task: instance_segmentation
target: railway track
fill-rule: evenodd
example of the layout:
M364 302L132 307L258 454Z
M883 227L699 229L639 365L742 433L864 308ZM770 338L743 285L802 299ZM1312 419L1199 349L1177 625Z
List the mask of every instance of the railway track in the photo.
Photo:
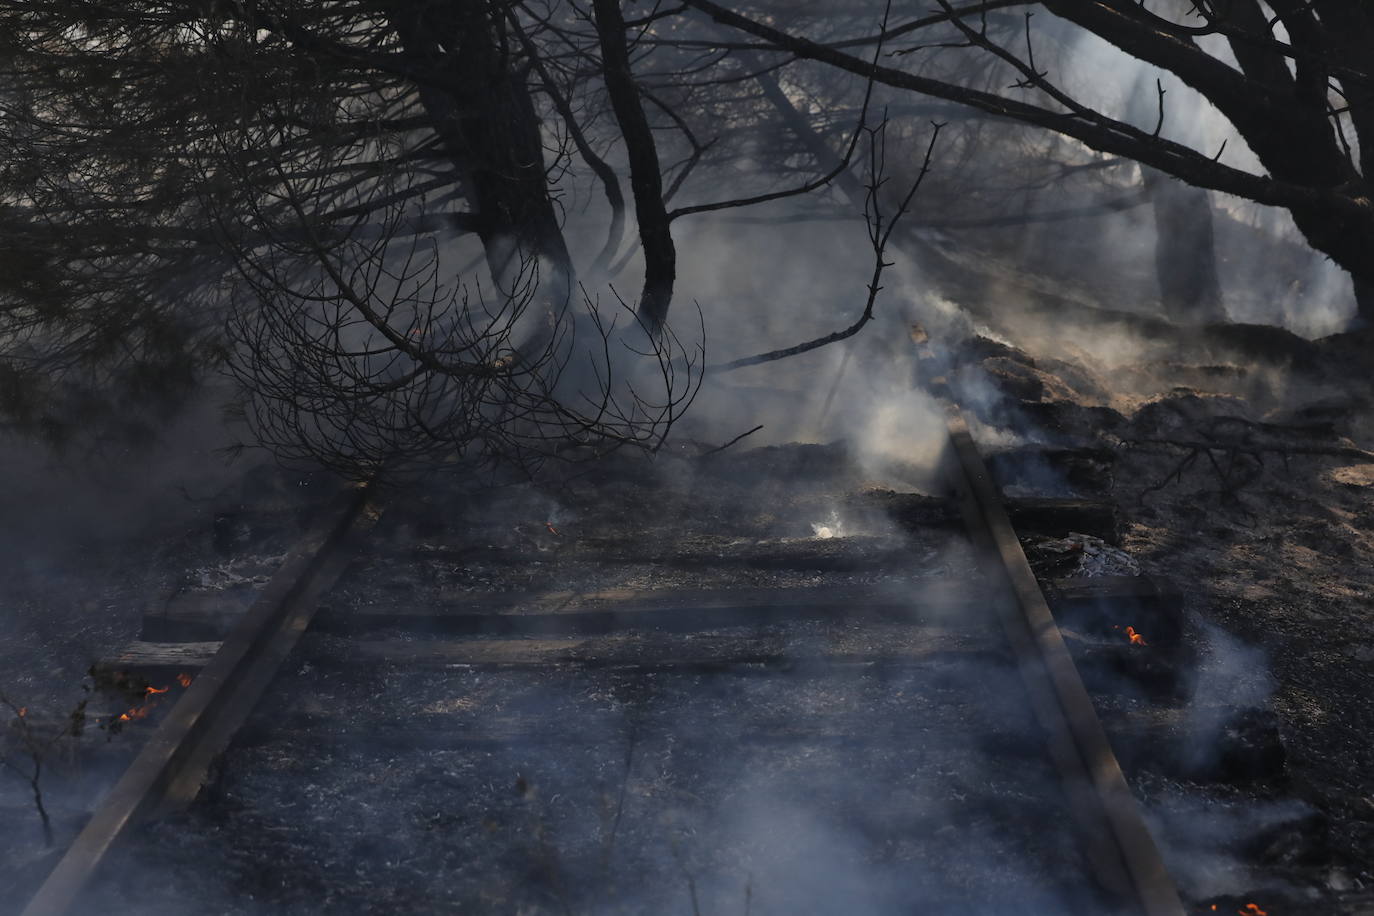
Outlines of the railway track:
M436 909L484 901L493 909L665 911L689 899L691 911L843 911L867 894L875 912L905 899L933 912L984 912L1016 903L1025 912L1183 914L1183 908L1049 607L1050 602L1101 637L1100 656L1137 663L1102 608L1139 608L1159 594L1120 580L1077 595L1072 581L1042 591L963 419L951 408L945 482L958 496L968 540L943 530L930 543L958 543L952 559L905 539L825 537L781 539L771 553L754 538L676 536L672 549L635 529L597 540L535 516L505 549L476 543L443 549L405 530L378 544L379 503L365 487L345 492L328 508L246 610L233 615L211 602L173 603L145 621L145 640L103 664L156 677L194 668L196 677L22 912L42 916L111 908L164 913L195 885L160 889L122 876L148 855L178 856L143 825L188 809L205 783L227 782L253 828L278 837L257 853L289 860L305 836L416 836L414 812L398 828L396 812L445 783L420 835L445 837L404 868L368 843L328 854L309 896L283 898L300 911ZM518 589L372 587L379 569L394 587L446 570L543 567ZM385 906L333 898L329 876L380 871L415 886ZM302 827L300 795L334 793L331 824ZM647 588L643 573L676 564L673 588ZM329 762L346 775L333 790L318 769ZM223 846L188 844L186 855L223 855ZM434 881L467 890L436 901ZM309 792L292 782L310 770ZM226 771L211 768L232 747ZM825 896L840 887L848 903Z

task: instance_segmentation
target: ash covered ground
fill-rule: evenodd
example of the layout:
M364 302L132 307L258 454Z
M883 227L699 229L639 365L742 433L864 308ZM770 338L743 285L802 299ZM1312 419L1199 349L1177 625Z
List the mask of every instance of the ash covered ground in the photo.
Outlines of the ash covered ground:
M1016 906L1033 913L1112 911L1091 883L1056 780L968 547L936 499L908 499L946 522L908 531L884 510L896 491L854 473L842 447L792 446L705 459L669 458L549 492L520 487L476 497L434 487L423 504L397 502L327 605L195 808L141 833L90 896L118 913L169 912L209 901L216 912L835 912L898 913L919 899L933 913L979 913ZM499 594L553 594L567 606L641 590L731 594L826 589L883 598L887 619L871 620L859 606L732 625L683 626L670 607L643 623L628 613L605 632L569 636L450 634L448 615ZM433 626L385 626L376 608L428 609ZM933 582L957 582L967 591L946 607L923 599Z
M10 442L0 454L6 476L16 484L3 494L4 546L0 576L0 692L8 702L0 744L5 765L0 772L0 886L7 911L21 906L174 701L182 687L170 677L157 682L168 694L147 696L142 683L117 686L92 678L90 668L114 650L140 637L144 617L177 595L249 596L267 581L325 491L316 477L228 467L216 449L223 439L207 435L194 416L168 433L187 447L154 454L136 450L54 456L41 448ZM39 786L51 823L53 845L46 844L30 783L38 747Z
M361 911L463 900L496 911L682 910L729 911L748 902L758 913L820 898L832 912L857 899L882 913L910 899L912 874L952 912L991 875L1052 911L1083 889L1057 886L1075 852L1056 840L1038 865L1018 863L1005 838L1049 818L1045 792L1019 790L1015 776L1036 771L1012 680L994 657L965 668L955 633L943 654L904 673L767 669L747 676L511 673L500 686L486 675L370 659L365 677L329 665L330 634L305 644L278 696L190 813L146 833L128 866L145 880L114 879L101 890L133 911L160 912L207 893L229 913L317 908L328 898ZM1094 699L1114 741L1145 735L1208 755L1245 711L1278 728L1283 764L1198 780L1148 755L1123 754L1128 776L1190 906L1223 912L1254 902L1274 913L1369 913L1374 814L1369 631L1374 470L1363 338L1353 334L1311 342L1272 328L1227 326L1181 330L1141 315L1090 310L1077 301L1022 290L1016 311L957 317L937 306L921 316L937 340L950 340L944 367L1009 495L1098 496L1116 501L1126 519L1120 546L1137 566L1183 593L1192 657L1167 703L1128 683L1097 690ZM504 488L475 501L434 488L397 501L378 535L383 550L359 562L329 600L321 621L364 607L449 603L512 591L600 594L647 588L801 588L820 584L901 591L972 570L948 517L914 533L890 522L893 490L932 486L928 473L846 475L847 449L816 445L747 450L747 441L711 460L665 456L698 469L691 474L614 470L552 490ZM249 597L298 529L309 498L265 509L295 477L266 475L277 482L232 489L236 512L167 492L157 522L71 534L110 516L97 504L13 539L4 649L11 694L60 717L91 660L136 635L149 598L187 589ZM815 624L706 634L706 647L741 639L768 658L901 645L900 631ZM55 767L49 795L61 841L145 732L132 729L99 747L74 780ZM4 783L6 815L22 826L8 837L6 883L25 887L47 862L22 780ZM798 862L842 862L844 900L816 897ZM952 800L970 796L964 781L986 794L960 845L947 846ZM329 740L275 741L277 722ZM642 639L620 650L670 653L675 643ZM454 742L443 737L481 722L490 737ZM808 734L790 734L787 724L825 713ZM377 643L416 638L401 630L371 634ZM390 709L418 723L396 728Z

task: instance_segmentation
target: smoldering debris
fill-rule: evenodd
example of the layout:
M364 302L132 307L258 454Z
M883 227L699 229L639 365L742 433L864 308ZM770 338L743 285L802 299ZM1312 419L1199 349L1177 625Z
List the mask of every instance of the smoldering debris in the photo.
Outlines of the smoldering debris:
M1038 426L1058 449L1109 449L1115 458L1097 486L1123 509L1123 545L1147 574L1174 584L1178 621L1128 609L1113 622L1165 644L1140 653L1099 646L1101 635L1069 645L1109 655L1099 673L1095 701L1145 807L1175 799L1205 821L1222 807L1260 812L1301 804L1319 812L1264 827L1233 820L1229 829L1194 831L1185 817L1163 840L1171 862L1191 870L1183 889L1200 905L1238 908L1259 898L1286 912L1338 912L1346 896L1359 909L1358 865L1368 846L1368 827L1358 799L1369 726L1362 702L1368 676L1347 662L1364 630L1367 576L1350 560L1366 552L1365 536L1352 522L1365 510L1362 488L1341 483L1333 469L1359 461L1368 421L1363 392L1332 396L1335 384L1348 391L1354 362L1344 339L1306 342L1274 328L1206 329L1174 348L1172 360L1150 357L1170 334L1101 319L1078 326L1078 313L1069 310L1014 335L1022 350L1000 343L956 345L1014 360L1041 369L1067 356L1113 380L1093 396L1077 381L1068 399L1020 400L1010 388L998 393L1000 417ZM1181 641L1189 651L1161 668L1158 659ZM1012 310L993 329L1005 336L1020 320ZM1025 481L1018 458L1011 457L1007 474ZM1031 479L1037 487L1063 486L1064 479ZM1225 621L1225 632L1203 621ZM1345 877L1331 885L1333 867ZM1088 624L1112 622L1093 614Z

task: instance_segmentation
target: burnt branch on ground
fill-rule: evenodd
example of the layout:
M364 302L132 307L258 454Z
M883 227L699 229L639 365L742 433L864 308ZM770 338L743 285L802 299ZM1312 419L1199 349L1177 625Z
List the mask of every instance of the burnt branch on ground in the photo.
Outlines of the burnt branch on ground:
M52 847L54 840L50 814L45 803L42 783L47 764L65 741L81 737L85 727L87 699L80 700L66 717L55 725L42 726L36 723L28 708L17 704L0 691L0 707L7 708L12 715L5 741L0 744L0 768L10 771L26 783L31 793L35 810L41 822L45 846Z
M1265 456L1278 457L1288 472L1290 458L1298 456L1329 457L1374 461L1374 453L1351 445L1312 441L1313 436L1331 432L1329 425L1287 424L1255 421L1239 416L1226 415L1212 418L1204 427L1184 431L1182 435L1122 438L1124 448L1160 449L1179 453L1180 459L1165 476L1141 491L1137 500L1143 505L1147 496L1178 482L1195 466L1200 458L1206 458L1218 484L1218 493L1225 502L1236 504L1240 491L1258 479L1266 467Z

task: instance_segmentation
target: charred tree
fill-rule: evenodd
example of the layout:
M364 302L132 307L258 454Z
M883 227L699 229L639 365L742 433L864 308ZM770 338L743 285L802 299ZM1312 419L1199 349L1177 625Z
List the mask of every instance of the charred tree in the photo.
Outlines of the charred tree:
M1152 206L1156 230L1155 265L1164 315L1179 323L1203 324L1224 320L1214 243L1212 206L1208 192L1182 183L1149 170L1144 170L1143 181Z
M540 119L524 75L529 67L504 15L506 3L481 0L457 3L420 1L397 4L390 15L429 122L456 171L473 212L473 227L483 243L491 276L503 295L514 296L524 266L535 262L541 271L538 280L546 306L556 312L567 307L575 279L572 263L550 194Z
M889 26L879 35L827 43L780 27L767 15L747 14L712 0L685 0L687 5L781 53L845 70L896 89L951 101L990 114L1055 131L1097 151L1133 160L1192 185L1287 209L1311 246L1351 273L1361 321L1374 321L1374 198L1374 74L1367 49L1374 46L1374 10L1342 0L1285 1L1269 4L1276 16L1268 16L1258 0L1236 0L1228 3L1166 4L1163 13L1135 0L1057 0L980 3L958 8L943 0L938 11ZM1225 164L1217 151L1197 149L1096 109L1057 84L1036 61L1030 20L1017 44L989 37L987 14L1013 8L1043 9L1146 63L1173 74L1215 106L1257 155L1263 174ZM926 48L963 49L995 58L1013 84L1006 90L980 88L912 68L867 60L853 49L900 38L913 53ZM1225 40L1239 67L1206 50L1199 40L1208 35Z
M614 136L592 99L600 65L576 9L555 4L545 21L506 0L401 0L359 5L257 0L166 8L133 0L92 10L59 0L0 6L0 60L9 79L3 96L0 229L12 251L0 289L0 416L40 430L52 426L65 391L86 410L123 373L138 392L167 391L165 362L189 378L222 360L241 383L241 405L257 441L286 459L322 462L354 475L405 463L463 458L470 466L532 469L551 458L596 456L619 446L653 449L691 396L700 351L683 352L666 329L634 360L616 360L615 321L582 295L562 224L574 154L593 165L616 211L615 174L597 154ZM671 293L672 257L650 290L661 317ZM624 369L656 361L660 372L627 387ZM608 250L618 244L620 216L613 212Z
M602 73L613 110L625 143L629 163L631 184L645 264L644 284L638 308L639 316L651 333L657 335L664 325L671 302L676 275L676 253L664 196L662 176L653 134L639 97L626 44L626 25L617 0L593 0L602 61Z

